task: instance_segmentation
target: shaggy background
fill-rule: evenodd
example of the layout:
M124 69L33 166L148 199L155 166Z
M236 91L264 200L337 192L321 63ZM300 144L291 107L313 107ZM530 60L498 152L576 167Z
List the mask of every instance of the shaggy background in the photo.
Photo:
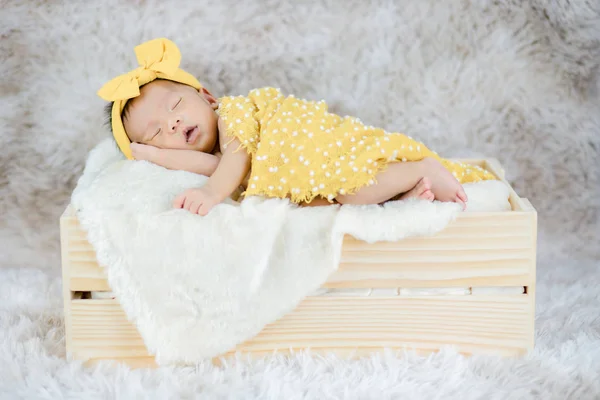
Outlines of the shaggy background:
M597 0L395 1L330 0L314 1L105 1L96 4L82 1L5 1L0 1L1 123L0 148L0 398L121 397L143 396L160 398L203 392L207 397L352 398L418 397L503 398L599 398L600 320L598 316L600 183L600 4ZM530 199L539 212L540 238L537 301L537 350L523 359L501 361L488 357L462 358L450 349L423 359L412 355L376 357L353 362L296 355L217 369L206 365L186 369L130 372L123 368L84 369L77 363L64 361L58 220L82 171L88 151L110 133L103 125L102 102L94 93L107 80L136 66L133 46L160 35L174 40L183 52L183 68L194 74L216 95L239 94L258 86L277 86L300 97L327 100L333 112L356 115L369 124L410 134L445 156L491 155L500 159L517 191Z

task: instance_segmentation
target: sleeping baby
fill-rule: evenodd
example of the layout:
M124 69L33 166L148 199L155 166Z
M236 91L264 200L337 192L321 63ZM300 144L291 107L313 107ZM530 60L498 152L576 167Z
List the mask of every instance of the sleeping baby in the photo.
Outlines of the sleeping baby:
M127 159L146 160L169 169L189 171L207 176L207 182L201 187L186 190L174 199L173 205L203 216L242 186L245 196L259 196L285 198L298 205L351 204L379 204L390 200L412 198L456 202L464 206L468 199L460 184L496 178L482 168L442 159L423 144L404 135L365 125L357 118L330 113L324 101L315 102L285 95L278 89L268 87L252 90L248 95L217 98L191 75L179 68L181 56L175 44L166 39L155 39L137 46L135 50L140 67L105 84L97 94L110 103L108 109L114 138Z

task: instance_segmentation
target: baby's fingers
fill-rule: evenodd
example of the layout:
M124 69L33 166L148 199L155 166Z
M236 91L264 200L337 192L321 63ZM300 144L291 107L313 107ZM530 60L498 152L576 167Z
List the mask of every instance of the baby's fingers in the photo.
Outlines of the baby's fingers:
M206 216L210 211L212 207L210 204L205 202L206 203L201 204L198 210L197 209L197 214L201 215L202 216Z
M191 203L188 209L190 212L194 214L198 214L199 213L199 209L201 209L203 204L201 201L195 201Z
M184 203L183 208L189 211L194 212L192 208L193 207L197 207L198 203L199 205L198 199L193 196L186 196L185 202Z
M185 192L183 193L182 193L175 198L172 204L173 206L173 208L183 208L186 198L187 197Z
M461 186L458 191L457 193L457 197L463 202L465 203L468 202L468 198L465 191L464 192L464 188Z

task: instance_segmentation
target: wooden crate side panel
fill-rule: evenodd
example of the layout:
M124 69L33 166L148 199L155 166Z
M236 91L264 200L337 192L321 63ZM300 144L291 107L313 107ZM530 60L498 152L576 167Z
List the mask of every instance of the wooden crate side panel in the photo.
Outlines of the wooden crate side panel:
M527 327L525 323L528 307L526 296L495 296L491 298L480 298L473 296L441 296L437 298L412 297L400 298L331 298L311 297L302 302L295 311L285 316L277 322L266 327L258 336L239 346L237 350L242 352L265 351L274 348L320 348L337 347L354 348L378 346L387 347L398 347L412 343L417 347L436 348L446 344L453 344L459 347L471 344L479 346L500 347L525 348L527 340Z
M397 242L385 242L369 243L346 236L339 269L332 274L324 286L332 288L371 287L415 287L490 286L527 286L533 284L532 263L536 253L531 251L535 244L535 221L534 214L530 212L515 212L511 213L467 213L461 214L441 232L431 237L408 238Z
M357 349L332 347L324 348L296 349L284 349L261 351L256 351L249 353L228 353L222 356L214 358L212 361L215 366L221 367L226 363L230 366L238 360L238 355L240 360L256 360L276 354L287 355L292 355L301 351L307 351L312 355L319 355L324 357L334 355L342 359L347 359L354 360L363 357L368 357L374 353L383 353L384 350L390 350L394 352L400 352L406 350L413 351L424 356L440 350L440 346L436 347L433 343L431 347L427 347L422 343L407 343L402 346L397 346L383 347L375 345L370 347L362 347ZM87 359L84 364L88 366L93 366L101 362L113 362L127 365L131 368L154 368L158 367L154 357L150 356L142 357L120 357L110 358L100 357ZM518 356L523 354L523 350L519 348L505 347L501 348L497 347L493 353L490 352L488 346L480 346L473 344L464 344L456 351L466 356L477 354L487 353L503 356Z
M149 357L148 351L135 325L128 320L125 313L117 300L86 300L73 300L71 304L72 325L71 326L72 344L70 352L75 358L85 360L92 358L126 358Z
M462 213L439 234L431 237L410 238L396 242L386 242L368 243L346 236L344 240L340 267L323 286L328 288L375 287L436 287L459 286L527 286L530 282L532 249L533 243L531 213L516 212L512 213ZM69 286L72 291L110 291L105 272L97 263L94 250L87 240L86 235L74 216L62 220L64 232L63 239L67 243L65 254L69 263Z
M70 274L71 270L69 252L68 231L67 224L70 208L67 208L60 220L61 261L62 286L64 317L65 333L65 344L67 353L70 353L72 349L72 333L70 305L72 298L72 293L69 287Z
M323 354L333 352L341 356L363 355L381 350L382 346L398 349L407 347L426 352L434 351L444 344L454 344L462 354L489 353L508 355L517 355L533 348L535 301L535 263L537 232L537 215L528 200L519 198L511 188L511 203L516 213L465 213L438 235L432 237L407 239L400 242L368 244L346 237L343 253L358 265L361 257L369 259L380 257L380 265L385 269L385 259L397 252L417 258L421 267L419 279L385 279L396 287L494 286L494 282L501 286L528 285L527 295L492 296L378 297L373 298L323 297L308 297L295 312L268 326L255 338L239 346L236 350L260 356L270 354L274 344L280 347L279 352L287 352L289 347L311 347L313 353ZM63 281L70 283L64 286L66 339L68 352L77 358L90 360L115 359L133 366L156 366L153 357L149 355L135 326L130 323L116 300L73 300L73 291L110 290L103 269L97 264L94 252L78 222L74 209L70 205L61 218L61 247L63 258ZM448 270L457 266L447 265L443 268L420 255L424 251L468 251L469 262L481 262L479 250L503 251L508 248L524 256L523 250L529 250L528 267L525 274L511 275L503 268L497 277L468 275L464 278L451 277L443 280L423 280L423 265L429 263L427 268ZM366 280L353 276L349 287L378 287L382 280ZM487 219L487 236L476 235L483 218L501 218L500 222ZM515 225L524 214L528 222L519 235L515 234ZM492 162L490 170L504 180L504 171ZM350 300L358 304L346 303L347 311L331 302ZM477 236L480 248L474 249L468 238ZM469 160L477 165L488 167L488 160ZM374 272L370 263L361 267L369 274ZM335 286L338 282L328 282L329 287L346 287L341 279L341 286ZM352 272L342 264L340 271ZM415 274L414 265L406 270ZM490 304L500 306L500 310L491 308ZM332 336L341 336L341 342ZM469 304L479 305L470 309Z
M535 343L535 325L536 295L537 267L537 213L528 199L523 199L523 201L525 208L529 212L531 219L531 235L533 239L530 250L531 254L530 273L530 282L527 288L527 293L530 303L528 319L528 329L530 333L529 338L529 348L533 350Z
M238 346L235 351L246 353L264 353L279 349L339 349L350 352L356 349L378 347L428 349L437 349L445 345L454 345L461 351L513 355L525 352L529 345L529 326L526 321L530 314L528 296L439 296L435 298L413 297L354 298L308 297L295 310L274 323L267 326L254 338ZM124 312L116 300L74 300L72 304L72 321L73 354L80 359L101 358L136 358L149 356L137 329L128 321Z
M87 239L87 234L80 225L77 217L73 214L65 212L65 216L61 220L61 227L64 231L61 240L64 251L64 256L68 259L69 267L68 278L64 281L69 283L67 284L71 291L109 291L111 290L106 279L106 274L103 268L99 266L94 249ZM72 209L72 206L67 209Z

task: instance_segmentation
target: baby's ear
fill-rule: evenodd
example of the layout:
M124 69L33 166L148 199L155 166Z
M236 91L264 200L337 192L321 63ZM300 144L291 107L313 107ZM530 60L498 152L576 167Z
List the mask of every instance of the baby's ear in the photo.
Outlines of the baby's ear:
M205 99L209 104L214 109L218 108L218 103L216 99L207 89L203 88L199 90L199 95Z

